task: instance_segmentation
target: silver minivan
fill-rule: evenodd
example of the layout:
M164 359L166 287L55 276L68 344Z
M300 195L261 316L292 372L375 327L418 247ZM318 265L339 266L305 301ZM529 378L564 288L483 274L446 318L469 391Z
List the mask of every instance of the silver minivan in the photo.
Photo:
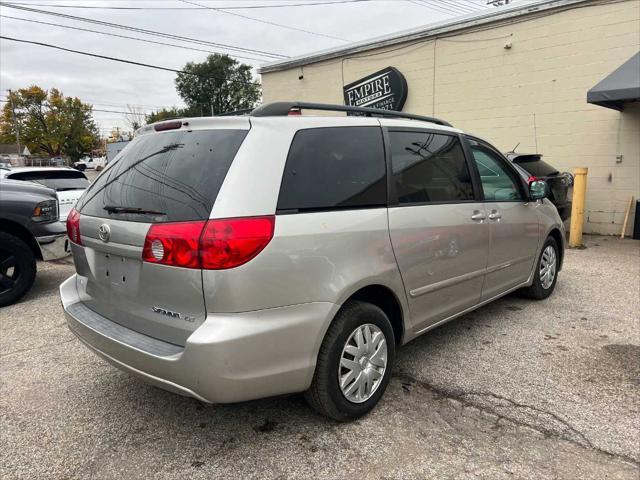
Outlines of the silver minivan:
M564 228L555 208L546 198L546 183L523 176L495 147L438 119L389 111L282 101L257 108L248 116L197 118L167 121L144 127L87 190L68 218L67 226L77 273L59 287L69 327L89 348L115 366L160 387L210 403L227 403L303 391L310 404L321 413L340 421L359 417L375 407L388 385L397 348L429 330L519 288L532 299L544 299L553 292L564 254ZM334 110L333 116L305 114L316 110Z

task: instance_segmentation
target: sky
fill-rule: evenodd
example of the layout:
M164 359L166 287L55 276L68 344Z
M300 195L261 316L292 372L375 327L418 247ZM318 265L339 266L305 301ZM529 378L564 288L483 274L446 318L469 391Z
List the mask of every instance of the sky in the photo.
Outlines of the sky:
M1 0L3 4L9 4L140 28L193 39L285 56L295 56L428 24L488 8L485 0L142 0ZM114 128L129 130L124 113L130 107L144 114L159 108L184 105L174 87L175 73L124 64L43 47L0 39L0 101L5 100L7 90L22 88L35 84L45 89L58 88L66 95L78 97L94 106L94 117L104 137ZM202 62L212 51L249 57L236 59L254 67L255 79L260 81L255 69L270 60L264 53L232 52L225 48L154 36L42 13L22 10L1 5L0 12L0 35L176 69L180 69L188 62ZM17 18L87 29L168 43L206 51L198 51L69 29L58 26L24 21ZM111 7L107 8L82 8L78 7Z

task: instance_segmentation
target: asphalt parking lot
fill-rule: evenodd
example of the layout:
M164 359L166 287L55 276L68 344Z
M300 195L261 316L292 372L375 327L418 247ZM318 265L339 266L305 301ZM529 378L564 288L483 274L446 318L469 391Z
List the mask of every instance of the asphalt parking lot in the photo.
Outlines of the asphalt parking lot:
M433 478L638 479L640 474L640 294L640 241L587 236L587 249L569 251L555 293L548 301L534 302L512 295L446 325L403 347L389 388L379 407L366 417L351 424L338 424L315 415L298 395L227 406L207 405L151 387L109 366L84 348L67 329L58 298L57 285L74 271L68 262L40 264L35 287L21 303L0 310L0 401L1 427L0 462L2 478L194 478Z

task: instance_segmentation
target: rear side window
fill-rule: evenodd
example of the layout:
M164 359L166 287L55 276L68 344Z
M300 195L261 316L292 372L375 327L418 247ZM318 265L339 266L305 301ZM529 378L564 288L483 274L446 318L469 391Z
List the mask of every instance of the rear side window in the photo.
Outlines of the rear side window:
M361 208L382 206L386 205L386 172L382 134L380 127L338 127L301 130L294 137L289 153L283 175L278 202L278 210L307 211L340 208Z
M437 203L474 200L471 175L458 137L430 132L412 132L390 131L390 135L393 179L399 204L410 204L436 202Z
M179 131L145 135L136 138L115 158L113 163L91 186L80 201L80 210L84 215L150 223L201 220L208 218L220 188L231 164L247 133L245 130L205 130L201 131ZM131 213L135 208L147 213Z

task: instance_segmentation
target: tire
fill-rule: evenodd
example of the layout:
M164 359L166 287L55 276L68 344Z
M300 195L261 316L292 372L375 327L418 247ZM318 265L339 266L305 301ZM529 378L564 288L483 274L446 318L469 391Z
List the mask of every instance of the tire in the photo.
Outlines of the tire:
M522 292L526 297L538 300L546 299L554 291L558 276L559 253L557 243L553 237L548 237L545 242L541 250L541 253L535 268L534 277L532 285L523 289ZM550 284L545 287L545 283L541 277L541 271L543 263L545 260L545 252L548 252L549 247L553 249L554 266L553 278Z
M14 303L29 291L35 281L36 271L36 259L30 247L24 241L17 237L8 233L0 232L0 307L6 306Z
M312 408L321 414L339 421L349 421L364 415L374 408L384 393L388 385L395 356L395 341L392 326L385 312L375 305L359 301L350 301L343 306L327 331L319 352L316 368L311 386L305 394L305 398ZM371 348L361 359L366 366L362 374L367 378L373 379L370 397L356 399L357 401L349 400L340 387L339 375L347 376L348 370L340 366L343 354L356 360L356 356L343 351L348 341L351 349L355 348L356 338L352 336L358 328L363 328L372 333L370 342ZM384 335L386 350L386 364L383 372L379 372L384 367L373 365L385 363L381 356L372 354L372 349L382 353L382 342L376 343L380 333ZM356 379L346 384L347 391L360 377L358 373ZM371 362L366 361L370 356ZM359 395L358 391L352 395Z

